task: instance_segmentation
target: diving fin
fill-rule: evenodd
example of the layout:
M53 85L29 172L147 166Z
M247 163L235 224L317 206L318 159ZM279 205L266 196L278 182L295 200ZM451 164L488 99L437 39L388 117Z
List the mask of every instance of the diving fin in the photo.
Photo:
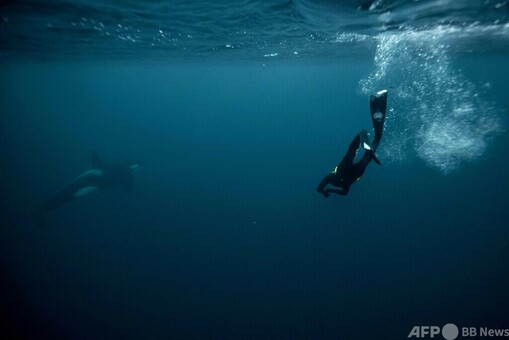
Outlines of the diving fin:
M387 101L387 90L382 90L373 95L371 95L370 100L370 109L372 120L374 130L375 134L373 142L374 148L376 149L381 139L386 115Z

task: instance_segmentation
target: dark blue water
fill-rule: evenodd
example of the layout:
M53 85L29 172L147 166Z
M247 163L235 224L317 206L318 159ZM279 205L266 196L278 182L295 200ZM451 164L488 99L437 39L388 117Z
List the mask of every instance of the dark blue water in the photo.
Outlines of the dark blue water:
M122 5L105 1L21 1L0 5L0 169L2 224L0 230L1 332L20 338L124 339L167 338L232 339L255 338L405 339L415 325L509 328L509 258L507 251L509 209L506 200L509 190L507 117L509 104L507 93L509 44L508 3L501 1L277 1L192 2L176 1L129 1ZM315 191L318 182L337 165L354 135L362 128L370 130L369 94L388 87L388 121L378 153L383 165L370 164L361 180L353 185L348 196L324 198ZM41 203L91 166L92 150L108 162L141 158L147 165L136 175L133 193L117 189L100 192L49 212L44 229L32 218Z

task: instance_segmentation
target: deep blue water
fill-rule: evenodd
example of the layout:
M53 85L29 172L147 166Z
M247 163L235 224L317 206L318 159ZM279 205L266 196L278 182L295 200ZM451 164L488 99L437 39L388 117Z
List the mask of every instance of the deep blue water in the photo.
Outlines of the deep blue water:
M509 190L507 117L509 104L507 93L509 44L508 3L503 1L274 1L195 2L175 1L129 1L121 6L111 0L93 1L18 1L0 5L0 169L2 224L0 229L1 331L19 338L124 339L164 338L405 339L414 325L509 328L509 258L507 250L509 212L506 199ZM371 130L368 95L383 88L389 88L387 124L378 153L383 165L370 164L362 179L352 187L348 196L324 198L315 191L318 182L337 165L354 135L362 128ZM39 227L32 215L43 201L90 167L92 150L108 162L139 158L147 164L136 176L133 193L112 189L76 201L48 213L46 227Z

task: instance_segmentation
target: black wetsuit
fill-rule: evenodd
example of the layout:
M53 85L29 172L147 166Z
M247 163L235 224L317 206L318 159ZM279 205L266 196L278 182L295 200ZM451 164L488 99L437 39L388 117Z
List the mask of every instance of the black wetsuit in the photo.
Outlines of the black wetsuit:
M333 172L325 176L319 184L316 190L327 198L329 193L335 193L341 195L347 195L349 191L350 186L362 176L368 164L373 158L373 152L366 151L360 161L354 164L353 162L361 143L361 138L365 131L361 131L352 141L350 144L346 154ZM328 184L341 188L339 189L325 189Z
M380 164L374 153L379 145L382 135L385 118L387 102L387 90L383 90L370 97L370 108L374 131L374 139L371 146L365 129L357 134L350 144L346 154L333 172L325 176L318 185L317 191L327 197L329 196L329 193L335 193L341 195L347 195L349 191L350 186L362 176L368 164L373 160L377 163ZM365 152L361 160L353 164L358 148L364 148ZM339 188L337 189L325 189L328 184Z

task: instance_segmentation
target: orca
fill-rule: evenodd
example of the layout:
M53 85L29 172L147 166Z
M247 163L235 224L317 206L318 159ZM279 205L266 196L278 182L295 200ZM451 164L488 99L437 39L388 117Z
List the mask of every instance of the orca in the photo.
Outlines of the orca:
M42 203L39 209L38 217L40 226L45 225L45 214L49 211L54 209L62 205L82 197L90 195L97 192L116 187L121 187L128 192L132 191L134 184L134 173L143 167L142 162L122 162L108 165L103 162L95 152L92 152L92 168L84 172L78 176L59 192Z

